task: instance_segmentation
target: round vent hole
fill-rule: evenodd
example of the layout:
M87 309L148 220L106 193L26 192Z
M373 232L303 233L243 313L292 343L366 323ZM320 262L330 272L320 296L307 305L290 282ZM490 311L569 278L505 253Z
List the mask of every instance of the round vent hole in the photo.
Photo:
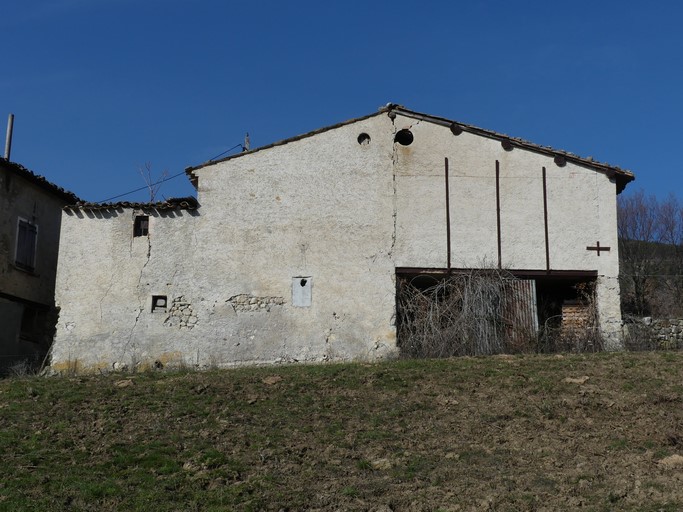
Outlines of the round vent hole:
M413 143L414 137L411 131L407 129L402 129L396 133L394 141L404 146L407 146Z

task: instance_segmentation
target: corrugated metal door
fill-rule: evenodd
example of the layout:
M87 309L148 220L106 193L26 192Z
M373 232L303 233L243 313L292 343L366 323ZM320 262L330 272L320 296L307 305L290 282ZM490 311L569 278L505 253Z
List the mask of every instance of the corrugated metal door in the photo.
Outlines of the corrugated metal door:
M505 303L504 307L505 329L505 342L509 350L522 350L527 347L531 341L535 339L538 329L538 321L535 280L511 280L505 282Z

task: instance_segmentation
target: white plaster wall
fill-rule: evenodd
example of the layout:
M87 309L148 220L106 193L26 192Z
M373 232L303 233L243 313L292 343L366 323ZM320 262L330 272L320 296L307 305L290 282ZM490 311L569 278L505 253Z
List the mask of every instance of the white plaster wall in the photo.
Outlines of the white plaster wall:
M239 312L228 318L216 314L212 319L217 334L226 340L226 360L251 361L373 359L395 352L394 304L395 288L392 254L394 214L391 123L386 116L379 116L270 149L264 150L197 171L202 212L197 225L197 266L217 270L214 276L196 279L202 294L213 303L224 304L230 297L243 294L284 298L286 304L269 312ZM311 307L298 309L291 304L292 278L297 276L311 277L313 283ZM358 145L359 133L368 133L372 139L368 145Z
M77 361L81 367L105 367L162 361L204 366L264 362L342 360L383 358L395 352L393 233L395 210L391 160L393 143L390 119L380 116L271 149L257 152L198 170L200 210L194 218L184 211L179 218L152 218L149 239L132 238L132 210L125 209L111 217L65 214L57 299L62 308L52 358L54 368L63 369ZM196 319L191 329L173 325L173 316L151 312L151 295L164 293L171 301L180 296L190 306ZM312 306L303 308L292 305L292 278L302 276L312 281ZM359 145L357 138L362 131L372 136L369 145ZM255 310L244 308L244 299L265 304ZM93 247L84 247L83 238L86 233Z
M497 265L496 199L495 174L497 160L500 168L501 234L502 267L515 269L546 270L543 204L542 168L546 167L550 253L550 266L556 270L593 270L614 275L618 272L618 259L616 249L616 185L606 176L593 170L569 163L563 168L557 166L551 157L516 148L505 152L499 141L466 133L455 137L447 127L399 116L395 120L396 129L410 128L415 138L413 144L407 147L396 145L398 196L397 266L445 267L446 249L444 160L449 159L449 174L452 266L457 267L476 267L484 261ZM611 245L612 251L600 255L586 250L586 246L594 246L599 238L602 246Z
M444 159L449 159L449 194L451 229L451 266L457 268L473 268L497 265L496 177L496 160L500 170L501 259L502 268L521 270L546 270L542 169L546 167L550 269L596 271L599 275L597 291L601 328L611 347L617 347L621 320L619 303L616 198L616 184L603 173L571 163L559 168L551 157L518 148L506 152L499 141L464 132L456 137L447 127L398 115L394 122L396 131L407 127L414 134L414 142L408 146L395 145L398 215L395 260L398 267L426 267L445 268L447 262ZM597 242L612 249L608 252L587 251L586 247L595 246Z
M67 211L63 213L62 233L56 291L56 302L60 314L52 350L52 366L59 370L74 368L110 368L115 364L130 367L139 361L180 360L179 352L189 352L194 344L186 329L170 328L164 323L168 315L151 312L151 295L167 295L169 299L184 294L191 285L193 266L192 237L194 218L189 211L150 212L150 233L148 237L133 237L133 219L136 212L131 209L120 209L115 211L77 212Z
M500 169L501 235L501 258L503 267L540 270L546 267L543 204L542 164L553 161L549 158L522 150L504 151L499 142L490 140L488 145L492 150L493 156L498 157Z
M495 160L504 153L497 142L467 133L454 137L449 128L397 115L395 122L396 130L410 129L416 139L409 147L396 144L399 215L397 238L397 266L430 267L445 268L447 263L445 192L445 159L448 158L451 235L451 266L458 268L489 266L497 264L496 194L495 183ZM436 256L425 259L425 254L431 251Z
M444 158L449 158L452 267L476 267L497 265L495 162L500 161L502 264L508 269L545 270L542 169L547 169L551 269L597 270L601 325L608 330L620 323L618 303L615 185L605 175L571 164L559 169L549 157L516 148L507 153L497 141L465 133L455 137L447 127L399 116L379 115L292 142L250 153L196 170L200 208L194 215L185 210L168 216L151 216L150 237L132 239L133 210L123 209L113 214L64 214L56 299L62 308L53 354L53 367L131 365L157 361L202 365L384 358L396 353L395 312L395 267L447 267ZM151 313L151 296L157 294L181 302L193 324L184 326L171 312ZM295 307L292 301L293 277L312 281L311 307ZM410 127L415 141L407 147L392 142L396 130ZM585 249L599 240L613 249L600 255ZM370 144L359 145L358 134L370 134Z

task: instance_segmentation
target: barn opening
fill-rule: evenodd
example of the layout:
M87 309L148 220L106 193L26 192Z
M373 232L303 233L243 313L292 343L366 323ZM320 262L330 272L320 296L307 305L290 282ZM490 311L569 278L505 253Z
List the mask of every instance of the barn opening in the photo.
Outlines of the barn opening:
M512 271L496 269L446 269L397 269L397 303L396 323L398 344L402 354L409 357L441 357L528 352L593 351L601 349L597 324L594 290L597 272L531 271Z

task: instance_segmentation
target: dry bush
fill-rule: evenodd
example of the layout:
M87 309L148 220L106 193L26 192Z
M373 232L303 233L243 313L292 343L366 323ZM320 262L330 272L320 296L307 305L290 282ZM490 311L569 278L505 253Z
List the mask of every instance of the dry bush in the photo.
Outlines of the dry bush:
M44 357L38 354L31 356L22 356L8 357L9 361L5 360L0 368L0 377L23 377L37 375L41 372L44 366Z
M604 348L603 339L597 326L567 329L560 327L549 327L542 329L539 333L537 351L540 353L586 353L601 352Z
M445 357L469 355L485 355L505 353L551 352L595 352L603 349L603 341L598 328L597 309L593 283L577 284L577 299L585 315L579 323L562 325L561 315L549 319L536 331L530 318L535 311L520 292L520 281L505 271L495 270L472 270L434 281L434 286L419 289L410 279L398 279L398 312L397 325L399 345L403 357Z
M515 279L505 271L491 270L473 270L466 273L459 273L438 281L428 289L418 289L410 280L400 279L398 285L398 335L401 354L407 357L445 357L467 355L481 355L523 351L529 338L516 331L514 336L510 335L510 323L505 320L506 302L506 284Z
M641 189L629 194L623 194L618 197L618 223L620 270L620 281L622 292L622 308L624 313L639 316L653 316L661 318L680 316L683 312L683 205L673 194L664 199L659 199L653 195L646 195Z
M629 351L654 351L660 348L651 325L649 325L634 317L627 317L624 327L624 348Z
M675 319L668 320L657 320L647 317L643 318L631 316L626 316L624 327L624 346L626 350L635 351L679 350L683 349L683 335L681 335L681 327L676 325L680 321ZM670 323L674 321L674 326Z

